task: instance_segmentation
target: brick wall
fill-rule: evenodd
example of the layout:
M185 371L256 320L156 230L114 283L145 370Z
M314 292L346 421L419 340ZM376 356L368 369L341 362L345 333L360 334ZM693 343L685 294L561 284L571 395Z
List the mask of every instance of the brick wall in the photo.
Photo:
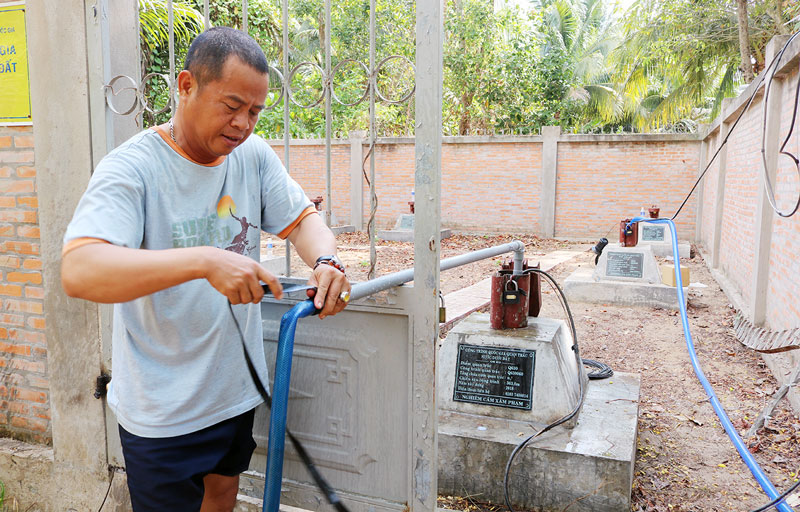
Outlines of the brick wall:
M696 178L699 156L699 143L695 141L677 141L629 142L624 140L616 142L561 142L558 146L558 160L556 206L556 236L568 238L595 238L606 235L611 242L617 241L620 220L637 215L642 207L646 208L654 204L661 208L661 216L670 216L675 212ZM695 200L690 200L675 221L680 239L693 239L696 213Z
M767 298L767 322L775 329L788 329L800 326L800 305L797 300L800 295L800 213L790 218L774 216L772 225L773 233L770 254L770 271ZM776 201L779 208L784 211L792 210L800 192L800 182L797 169L789 157L781 156L778 161L778 169L775 187ZM784 84L781 134L779 139L782 143L789 131L795 96L794 92L800 76L795 68ZM797 125L794 133L785 150L800 155L800 138L797 134Z
M51 444L50 414L47 369L47 347L44 332L43 302L44 292L41 268L37 201L33 144L33 132L31 127L0 127L0 233L0 299L3 303L0 312L0 434L41 443Z
M674 212L696 178L699 156L699 142L695 140L638 141L623 137L618 141L600 142L570 142L572 136L564 135L559 143L556 202L556 236L564 238L595 239L603 235L623 218L638 214L642 206L659 205L665 214ZM517 140L497 141L488 138L479 142L448 137L442 148L442 175L441 220L443 227L469 232L498 232L539 233L540 227L542 137L521 137ZM397 139L377 144L375 152L378 205L376 220L379 230L393 227L399 215L408 212L408 205L414 186L414 139ZM324 145L304 141L291 146L291 174L310 195L324 195ZM349 144L333 144L332 173L334 214L341 223L349 223L350 201ZM694 239L695 200L688 203L678 220L679 235L684 239ZM365 223L369 213L368 185L364 181L363 216ZM283 158L283 142L271 141L276 152ZM369 161L364 166L369 175ZM366 156L366 145L361 151Z
M760 221L757 217L759 197L764 186L761 147L764 106L763 97L758 95L733 132L728 142L719 248L719 270L742 299L739 305L747 315L755 299L754 288L757 237ZM787 219L773 214L769 252L766 303L766 328L780 330L800 327L800 307L797 300L800 292L800 213ZM716 188L720 164L718 159L707 173L704 185L700 243L707 257L712 255L715 232L715 204L721 191ZM795 165L788 157L778 157L777 177L774 187L778 207L784 211L792 209L800 193L800 182ZM792 118L798 74L797 68L793 66L783 81L783 95L781 107L771 111L770 115L780 115L780 135L777 141L782 144L788 133ZM716 120L706 141L708 145L707 159L711 158L717 149L724 134L719 134L722 117ZM800 139L795 131L785 150L800 155ZM750 94L749 90L733 101L733 105L742 105ZM736 118L738 112L727 111L725 120L731 124ZM776 89L780 82L774 82L772 94Z

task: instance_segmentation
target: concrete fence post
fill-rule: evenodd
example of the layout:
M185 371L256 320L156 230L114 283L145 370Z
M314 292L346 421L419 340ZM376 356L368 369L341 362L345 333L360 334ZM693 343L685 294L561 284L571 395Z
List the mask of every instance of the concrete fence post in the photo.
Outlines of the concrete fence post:
M359 231L363 230L363 195L364 191L363 168L363 146L367 133L366 131L349 131L350 149L350 224L354 226L355 230Z
M750 307L753 316L750 320L756 325L763 325L766 320L766 303L769 278L770 256L774 214L764 187L762 174L758 172L759 178L758 197L754 231L755 236L754 245L753 288ZM776 74L776 78L772 84L769 97L764 105L767 112L765 142L765 148L766 170L772 183L776 183L780 138L783 90L786 81ZM766 55L766 62L771 62L788 39L788 35L775 37L767 44Z
M561 134L561 128L557 126L544 126L542 130L542 154L540 208L539 218L540 230L540 235L545 238L551 238L555 236L556 196L557 178L558 142Z
M714 228L712 236L712 260L711 265L713 269L718 269L720 264L720 251L723 214L725 198L725 188L726 172L728 156L728 145L726 144L720 151L718 159L718 171L715 202L714 219ZM723 100L721 109L723 121L720 126L719 140L719 144L723 144L724 140L728 135L732 123L725 118L729 115L729 108L732 102L732 98L727 98Z
M702 232L704 208L704 186L705 180L701 179L696 191L695 191L697 202L695 229L695 243L702 243ZM708 153L708 125L702 123L697 131L704 137L701 141L699 152L698 175L699 179L707 165Z

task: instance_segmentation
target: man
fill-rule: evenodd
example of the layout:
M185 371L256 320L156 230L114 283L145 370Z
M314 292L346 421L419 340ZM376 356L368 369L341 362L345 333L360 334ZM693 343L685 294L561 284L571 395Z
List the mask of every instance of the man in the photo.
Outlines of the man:
M174 118L167 124L140 133L107 155L99 164L67 230L62 261L62 285L68 295L102 303L115 303L113 330L114 371L107 402L117 416L134 511L231 511L236 501L239 473L246 469L255 444L252 438L253 410L262 400L247 370L241 342L245 342L263 381L267 374L262 342L260 307L264 282L279 299L283 295L279 281L259 264L260 228L291 241L304 261L315 269L309 283L318 288L314 300L322 318L340 312L346 305L339 295L351 289L336 255L335 239L297 183L291 179L270 147L259 137L250 137L265 102L268 86L268 66L263 52L251 38L236 29L216 27L200 35L190 46L184 70L176 78L180 101Z

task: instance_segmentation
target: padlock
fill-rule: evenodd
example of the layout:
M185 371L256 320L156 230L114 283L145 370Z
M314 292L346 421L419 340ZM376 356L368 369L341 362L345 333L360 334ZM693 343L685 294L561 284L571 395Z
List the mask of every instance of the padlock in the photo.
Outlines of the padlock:
M503 294L503 303L508 304L519 304L522 297L526 295L525 291L520 289L518 285L514 279L509 279L506 284ZM507 286L511 283L515 284L514 285L515 290L509 290Z
M439 308L439 323L446 323L446 308L445 306L443 297L441 292L439 292L439 297L441 304Z

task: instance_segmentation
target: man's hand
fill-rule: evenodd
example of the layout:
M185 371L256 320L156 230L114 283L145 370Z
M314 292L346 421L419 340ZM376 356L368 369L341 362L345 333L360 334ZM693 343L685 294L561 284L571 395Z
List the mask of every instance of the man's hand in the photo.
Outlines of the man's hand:
M329 315L334 315L342 311L348 303L340 298L342 292L350 292L351 286L344 273L329 265L325 264L320 264L313 272L311 277L308 282L309 285L316 286L317 290L314 296L314 303L316 308L320 310L319 317L322 319Z
M206 265L207 271L205 277L214 288L227 297L231 304L259 303L265 293L260 282L267 284L275 297L280 300L283 294L281 285L276 276L266 270L262 265L250 258L227 250L213 248L209 248Z

